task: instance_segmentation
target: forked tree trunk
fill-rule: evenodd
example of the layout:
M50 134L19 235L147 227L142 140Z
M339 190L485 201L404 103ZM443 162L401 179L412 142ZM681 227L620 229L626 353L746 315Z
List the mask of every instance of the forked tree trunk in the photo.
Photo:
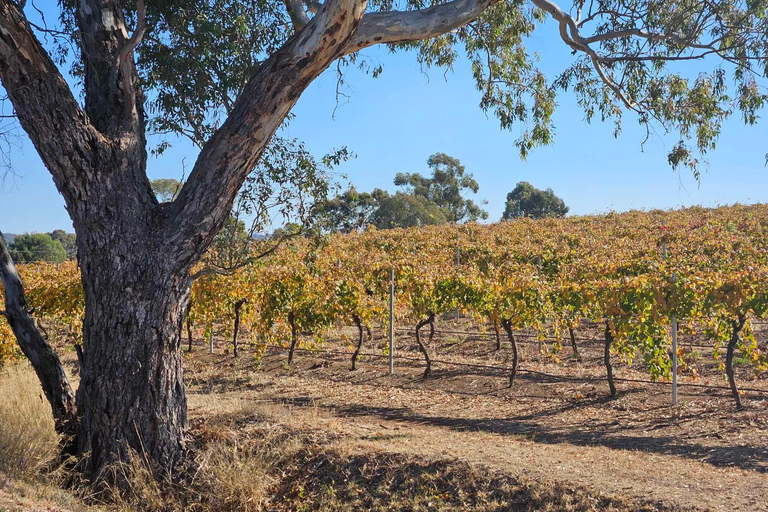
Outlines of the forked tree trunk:
M509 386L512 387L517 373L519 358L518 351L518 347L510 319L502 319L502 325L506 332L511 345L513 358L512 359L512 367L509 378Z
M741 330L743 329L746 319L744 315L740 314L737 320L732 321L732 335L728 344L726 356L726 372L731 390L735 400L737 410L741 410L743 407L739 390L736 383L733 362L735 348L740 336Z
M615 397L617 393L613 378L613 372L610 357L610 351L613 340L613 336L610 327L609 322L606 321L605 328L604 353L604 364L606 369L610 392L610 397Z
M241 299L234 304L234 308L235 316L233 332L233 355L236 359L239 355L238 350L238 346L237 339L240 321L240 311L243 305L243 304L247 303L247 299Z
M435 315L430 312L428 318L421 321L417 324L415 333L417 342L420 350L424 356L426 364L426 367L422 378L428 377L431 371L431 358L428 350L421 340L420 331L421 328L429 324L430 328L429 340L431 345L434 334L434 323Z
M360 353L363 344L364 338L364 328L358 315L353 315L353 320L358 330L358 342L355 350L352 357L352 370L356 370L356 363ZM368 329L369 337L370 335L370 329Z
M295 315L293 311L288 313L288 319L291 329L291 343L289 351L288 362L289 366L292 362L293 358L298 339L298 331L295 320Z
M572 326L569 326L568 329L571 342L572 349L573 351L573 355L576 359L580 361L581 359L578 350L574 329Z

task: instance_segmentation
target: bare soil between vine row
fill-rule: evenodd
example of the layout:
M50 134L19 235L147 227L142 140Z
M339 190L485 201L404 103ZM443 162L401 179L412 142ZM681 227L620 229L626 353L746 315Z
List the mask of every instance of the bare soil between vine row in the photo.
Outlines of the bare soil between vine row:
M559 362L538 353L536 343L522 343L521 372L510 389L505 371L470 364L504 367L509 361L508 345L495 352L495 341L463 335L440 335L430 347L434 358L462 365L435 364L430 378L422 378L424 365L413 338L401 333L396 344L396 360L395 375L389 376L382 348L387 341L380 335L366 343L357 371L350 371L353 332L348 330L314 349L298 351L292 365L287 365L287 350L270 347L259 362L247 344L235 360L223 339L211 355L200 339L185 361L191 416L202 419L223 407L254 407L276 419L288 416L312 427L333 432L334 444L350 453L396 453L438 459L456 459L514 476L580 487L597 493L694 510L768 511L768 376L739 366L739 384L745 388L745 411L736 411L729 390L703 387L680 387L680 404L672 408L669 385L618 381L619 397L609 398L600 344L581 343L581 361L569 358L571 348L564 348ZM700 348L697 385L726 386L710 353ZM627 365L613 358L617 378L648 380L641 364ZM598 325L582 330L579 336L599 338ZM468 328L460 323L437 327L457 331ZM692 380L681 375L682 384Z

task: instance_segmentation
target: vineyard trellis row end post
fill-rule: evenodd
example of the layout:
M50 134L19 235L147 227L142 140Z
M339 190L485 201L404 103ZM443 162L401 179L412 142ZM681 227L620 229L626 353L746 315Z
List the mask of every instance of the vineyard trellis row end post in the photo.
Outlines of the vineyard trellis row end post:
M389 273L389 371L389 375L394 375L394 338L395 334L394 329L394 268L390 268Z

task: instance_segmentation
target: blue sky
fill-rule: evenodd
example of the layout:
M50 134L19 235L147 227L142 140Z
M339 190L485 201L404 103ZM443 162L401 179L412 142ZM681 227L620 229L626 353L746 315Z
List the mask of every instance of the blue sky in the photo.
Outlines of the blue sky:
M365 56L382 62L385 71L377 80L352 70L346 75L348 101L335 110L336 70L328 70L309 87L295 108L296 119L288 127L288 135L299 137L319 155L335 147L346 146L358 156L338 168L360 191L378 187L395 190L392 180L397 172L429 172L425 162L431 153L444 152L460 159L481 185L476 199L486 199L491 220L498 220L503 212L505 197L518 181L528 181L540 188L550 187L569 204L573 215L637 208L668 208L692 205L768 202L768 170L765 165L767 151L763 124L746 128L737 116L725 123L717 150L709 154L709 165L698 184L687 171L674 172L666 163L666 154L676 141L675 136L653 138L640 150L644 135L631 115L625 116L623 133L615 140L612 124L586 124L583 113L568 94L560 94L555 116L556 144L535 150L522 162L513 143L520 130L502 131L493 115L486 116L478 107L480 96L473 83L467 62L462 62L444 78L440 69L423 74L413 54L390 54L384 47L365 50ZM21 149L14 151L13 162L17 177L7 177L0 191L0 230L8 232L47 231L72 228L62 200L29 140L22 140ZM555 25L548 23L538 29L528 46L541 54L540 66L551 79L568 65L572 56L558 39ZM159 159L149 159L149 178L168 177L181 178L183 159L190 169L197 152L187 143L178 139L171 150Z

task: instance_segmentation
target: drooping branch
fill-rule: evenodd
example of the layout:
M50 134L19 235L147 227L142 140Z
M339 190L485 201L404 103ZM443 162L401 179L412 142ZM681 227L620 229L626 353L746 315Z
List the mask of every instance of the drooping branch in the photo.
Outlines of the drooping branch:
M37 328L34 320L29 315L23 285L2 237L0 233L0 280L5 292L5 310L3 314L8 321L22 351L29 360L38 376L44 392L51 406L57 430L61 433L71 437L74 432L76 415L75 398L58 356Z

